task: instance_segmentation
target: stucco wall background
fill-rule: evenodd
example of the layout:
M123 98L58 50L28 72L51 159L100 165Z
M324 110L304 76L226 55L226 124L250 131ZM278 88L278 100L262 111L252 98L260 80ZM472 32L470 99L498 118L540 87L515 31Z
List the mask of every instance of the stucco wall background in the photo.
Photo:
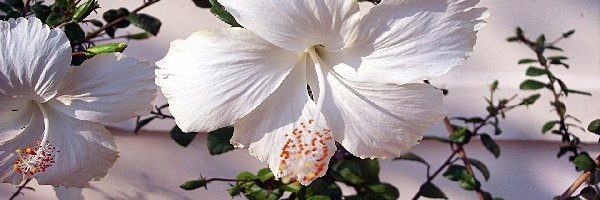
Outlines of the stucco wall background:
M573 37L560 43L569 58L570 70L560 70L559 74L571 88L592 92L592 97L571 95L566 102L569 113L581 119L585 125L600 115L600 0L505 0L501 1L483 0L481 5L489 8L491 13L487 26L481 31L472 58L431 83L450 89L450 93L445 100L451 116L484 115L485 110L483 97L487 95L487 85L495 79L500 81L499 97L509 97L517 93L523 98L532 93L518 91L518 85L525 77L524 72L527 66L519 66L515 63L521 58L534 56L525 46L505 42L505 38L512 35L516 26L521 26L531 38L545 32L548 38L554 38L568 30L577 29ZM230 199L226 193L227 183L209 184L209 190L182 191L178 187L183 181L196 178L201 174L208 177L233 177L242 170L255 171L265 166L249 155L246 150L238 150L216 157L208 155L203 137L198 137L189 148L182 148L170 140L167 131L174 123L166 120L150 123L147 130L136 136L131 131L114 129L115 139L120 148L121 156L110 171L110 175L101 181L92 183L92 188L83 190L87 199ZM468 155L486 162L492 174L490 182L483 182L483 188L506 199L548 199L561 192L579 175L565 159L557 160L555 156L560 144L556 142L558 138L540 134L540 128L544 122L555 118L548 105L548 99L543 98L528 109L523 108L508 113L508 119L502 122L503 134L499 143L502 149L501 157L497 160L477 142L467 148ZM165 0L144 10L162 20L163 26L158 37L143 41L131 41L125 53L130 56L156 61L165 55L170 41L183 38L198 30L226 26L204 9L196 8L190 0ZM410 199L425 178L425 170L415 162L382 161L381 178L397 186L401 193L401 199ZM413 150L437 166L449 152L446 145L432 142L423 142ZM452 199L476 199L474 193L462 191L455 183L439 177L435 182ZM37 192L27 192L21 199L55 199L52 187L32 185ZM103 10L122 6L133 9L142 3L138 0L119 1L113 0L100 0ZM15 190L12 185L0 184L0 196L8 196ZM429 130L428 134L445 135L444 129L440 125ZM600 154L600 148L597 144L585 146L594 155ZM590 133L580 135L588 142L597 141L597 137ZM125 129L132 129L133 121L115 126ZM162 97L156 104L165 103Z

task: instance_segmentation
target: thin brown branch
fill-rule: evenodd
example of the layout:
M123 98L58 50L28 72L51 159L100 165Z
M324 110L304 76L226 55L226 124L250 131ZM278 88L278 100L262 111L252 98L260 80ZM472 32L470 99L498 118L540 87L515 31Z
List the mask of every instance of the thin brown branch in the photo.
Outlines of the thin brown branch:
M572 195L588 178L592 175L592 171L586 171L580 175L568 188L559 198L559 200L565 200L572 196ZM600 156L598 156L595 160L596 164L599 165L600 165Z
M13 200L14 199L20 194L23 189L27 187L27 184L33 179L31 178L30 178L26 180L22 185L18 187L17 191L14 193L13 194L9 199L9 200Z
M475 174L472 168L472 166L463 148L463 144L456 144L456 151L463 162L468 173L473 177L475 177ZM480 200L484 200L485 198L484 192L481 189L479 184L475 184L475 191L477 195ZM444 120L444 124L449 134L453 134L455 131L447 117L445 117Z
M103 31L109 28L114 26L119 23L127 19L127 16L123 16L109 23L108 23L102 27L90 33L84 38L82 43L85 42L86 42L95 37ZM136 13L145 8L151 5L160 1L161 0L149 0L139 7L130 12L131 13Z

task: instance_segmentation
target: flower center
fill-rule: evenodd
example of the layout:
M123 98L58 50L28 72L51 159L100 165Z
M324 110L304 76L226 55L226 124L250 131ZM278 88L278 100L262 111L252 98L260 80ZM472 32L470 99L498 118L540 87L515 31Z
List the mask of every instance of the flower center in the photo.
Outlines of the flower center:
M43 172L55 162L54 157L55 147L49 143L48 138L49 122L48 115L46 110L40 103L36 102L37 106L39 107L44 119L44 127L46 131L44 131L41 142L37 140L33 141L33 146L29 146L22 149L18 149L15 151L18 155L12 167L18 172L27 175L33 175L39 172Z
M283 177L283 182L288 182L297 178L300 183L307 185L316 178L322 176L326 171L329 159L335 150L335 143L331 131L326 128L319 127L318 123L320 117L326 90L325 79L321 65L321 61L314 46L308 49L308 53L314 63L317 76L319 89L318 98L316 101L316 109L313 114L314 119L308 119L307 121L299 122L290 133L285 134L285 142L281 148L280 152L279 175Z
M18 155L18 157L14 163L13 168L18 172L24 174L33 175L39 172L43 172L55 162L53 152L55 151L55 147L47 142L42 143L42 142L35 140L33 146L29 146L22 149L18 149L15 151Z

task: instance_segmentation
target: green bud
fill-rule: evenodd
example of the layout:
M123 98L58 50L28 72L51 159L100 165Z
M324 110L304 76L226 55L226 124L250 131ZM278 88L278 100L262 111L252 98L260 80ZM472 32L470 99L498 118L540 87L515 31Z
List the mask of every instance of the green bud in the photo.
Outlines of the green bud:
M99 54L106 53L123 52L127 46L127 44L125 43L106 43L108 44L103 44L92 47L85 50L85 53L88 58Z
M186 182L181 185L180 184L180 188L184 189L185 190L193 190L201 187L205 187L206 188L207 183L206 179L202 178L201 179L189 181Z
M137 40L141 40L149 38L151 35L147 32L140 32L142 33L131 34L126 36L127 39Z
M80 5L75 12L72 18L74 22L79 22L84 19L94 10L98 7L96 0L88 0L88 1Z

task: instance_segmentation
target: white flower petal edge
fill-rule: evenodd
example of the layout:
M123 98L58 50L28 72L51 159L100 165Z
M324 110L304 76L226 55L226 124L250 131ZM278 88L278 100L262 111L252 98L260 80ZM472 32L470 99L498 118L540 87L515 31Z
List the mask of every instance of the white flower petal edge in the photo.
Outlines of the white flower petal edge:
M18 111L19 115L14 117L11 122L4 124L0 124L0 133L2 136L0 139L0 181L4 183L19 184L24 180L23 174L16 172L13 165L18 156L15 150L23 148L30 145L35 140L39 140L43 134L44 126L43 117L38 107L33 103L28 103L22 110Z
M50 107L42 106L42 113L46 112L46 116L51 127L45 127L49 133L47 138L58 152L55 153L55 163L45 171L34 175L39 184L44 185L59 185L67 187L87 187L90 180L98 180L107 175L108 170L118 158L117 152L117 148L109 131L100 123L78 120Z
M339 74L348 79L368 82L391 83L402 84L414 81L438 77L458 65L470 55L476 42L476 35L479 29L485 25L485 20L489 15L486 8L473 8L480 0L385 0L373 8L360 21L358 39L354 46L344 50L338 55L344 63L337 64L334 68Z
M82 193L83 188L78 188L72 187L68 188L60 186L54 186L53 188L55 192L56 196L59 200L84 200L84 197Z
M332 134L324 128L328 126L321 115L318 119L314 117L316 106L314 102L310 99L306 90L305 67L305 59L300 59L299 63L288 76L277 90L258 107L235 124L234 134L231 141L236 147L244 147L249 145L249 152L263 162L266 162L276 178L283 178L284 183L294 178L304 185L307 185L316 178L324 175L327 170L329 161L336 149Z
M68 40L65 34L59 29L50 29L37 18L19 18L6 21L0 21L0 53L0 83L3 83L0 88L0 94L4 94L5 96L0 95L0 100L4 106L10 106L10 109L21 109L24 104L8 101L23 98L44 102L52 98L56 94L61 81L65 76L70 66L71 58L71 48Z
M336 141L340 142L351 154L363 158L385 158L391 156L398 156L418 143L425 131L432 125L440 122L446 115L446 111L443 105L443 93L429 85L412 83L403 85L357 82L350 81L330 72L327 76L328 87L322 112L326 120L330 121L335 119L344 121L340 123L328 123L336 137Z
M154 71L155 67L146 61L141 61L118 53L116 54L100 54L86 61L80 66L72 68L66 78L55 99L48 101L48 104L55 108L76 119L105 123L116 123L124 121L140 115L147 115L152 109L152 104L139 102L152 102L156 97L157 88L154 83Z
M181 129L186 132L205 132L231 125L254 109L270 95L277 88L294 66L298 56L297 54L280 48L269 43L247 30L240 28L226 28L209 30L196 32L185 40L179 40L172 42L166 57L156 63L160 69L156 70L156 82L170 103L169 109Z
M221 0L220 2L236 19L241 25L271 43L285 49L298 52L303 51L312 46L320 44L331 50L338 50L350 43L356 38L356 28L360 17L359 12L358 3L353 0L329 0L325 1L319 0L256 0L252 1L244 0Z

